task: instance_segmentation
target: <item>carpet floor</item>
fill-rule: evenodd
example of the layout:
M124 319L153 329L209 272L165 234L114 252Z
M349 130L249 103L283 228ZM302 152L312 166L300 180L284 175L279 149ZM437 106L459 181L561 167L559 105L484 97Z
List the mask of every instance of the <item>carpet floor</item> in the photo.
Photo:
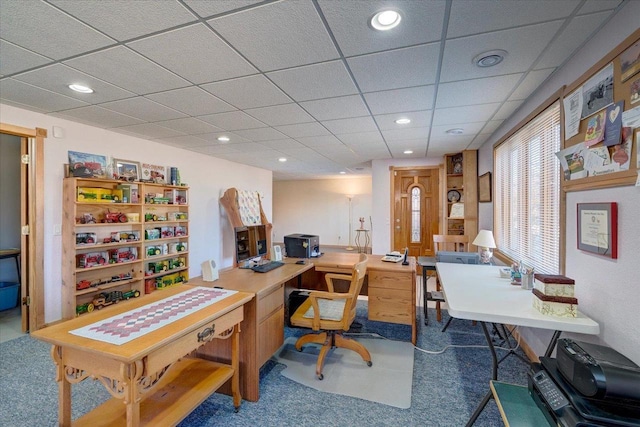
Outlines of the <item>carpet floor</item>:
M239 412L235 414L231 398L225 395L213 394L181 422L180 426L384 426L463 426L487 391L491 373L491 358L488 348L451 348L440 354L429 354L416 350L414 356L411 408L401 409L356 398L321 392L300 384L281 375L284 365L269 360L261 369L260 398L258 402L243 402ZM54 366L50 356L50 346L27 336L0 344L0 425L7 427L57 425L58 400ZM418 347L430 350L439 350L448 345L487 345L481 327L464 320L455 320L445 333L440 332L443 324L433 321L436 312L432 310L428 327L423 325L422 314L418 320ZM76 418L108 399L109 395L97 381L87 380L72 387L72 417ZM366 315L366 302L360 301L358 307L358 322L362 324L362 335L375 333L394 340L410 340L411 330L408 326L368 321ZM525 385L528 366L516 357L508 357L500 366L499 379L511 383ZM477 421L476 426L503 426L495 403L491 400ZM298 337L307 330L286 328L285 337Z

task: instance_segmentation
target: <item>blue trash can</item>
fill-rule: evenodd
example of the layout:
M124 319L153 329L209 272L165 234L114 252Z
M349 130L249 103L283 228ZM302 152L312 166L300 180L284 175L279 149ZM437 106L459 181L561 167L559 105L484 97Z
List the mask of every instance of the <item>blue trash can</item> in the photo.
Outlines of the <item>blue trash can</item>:
M0 311L11 309L17 306L18 297L18 293L20 288L20 284L15 282L0 282Z

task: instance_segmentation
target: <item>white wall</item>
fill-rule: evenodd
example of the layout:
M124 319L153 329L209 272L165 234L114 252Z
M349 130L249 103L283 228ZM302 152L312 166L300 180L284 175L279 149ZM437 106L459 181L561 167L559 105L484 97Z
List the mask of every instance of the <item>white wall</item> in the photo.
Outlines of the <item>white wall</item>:
M576 291L579 302L579 309L600 323L601 332L598 337L579 336L575 339L601 342L618 350L640 365L640 319L636 312L640 306L640 292L638 274L638 265L640 249L640 222L637 217L640 210L640 187L627 186L601 190L568 193L566 212L566 275L576 280ZM587 45L573 56L568 64L549 78L538 91L523 104L513 117L506 121L479 151L481 165L492 164L492 145L563 85L569 85L637 29L640 12L640 2L632 1L627 3L599 32ZM580 202L617 202L619 211L618 234L618 260L613 260L579 251L576 247L576 205ZM524 329L522 335L538 354L542 354L551 334L547 330ZM487 212L481 204L480 218L481 224L492 223L492 212ZM491 221L484 218L491 215Z
M355 229L360 228L359 217L365 217L365 229L371 229L370 221L372 209L372 181L370 177L328 179L293 181L274 181L273 186L273 242L283 242L285 235L297 233L319 235L321 250L323 245L338 245L342 246L355 245ZM349 220L349 203L347 195L352 195L352 213L351 222ZM379 232L375 222L372 234ZM349 226L350 222L351 226L351 242L349 242Z
M182 181L190 185L189 262L189 276L197 276L201 274L200 262L212 258L220 267L232 266L234 246L231 228L218 199L228 187L257 190L264 196L262 203L267 217L271 217L272 207L272 172L145 140L5 105L0 104L0 115L2 122L28 128L40 127L48 130L48 137L45 142L44 189L38 189L44 193L45 218L44 223L44 262L45 322L52 322L61 319L61 236L53 236L54 225L62 223L62 194L63 164L68 163L68 150L98 154L154 164L175 166L179 168ZM62 127L63 138L53 138L52 126Z

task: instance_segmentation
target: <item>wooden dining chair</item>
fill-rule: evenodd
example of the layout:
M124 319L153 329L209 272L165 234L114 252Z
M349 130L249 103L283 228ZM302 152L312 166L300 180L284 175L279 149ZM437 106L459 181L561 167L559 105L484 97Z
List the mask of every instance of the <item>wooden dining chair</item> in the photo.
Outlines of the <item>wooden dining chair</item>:
M344 337L342 333L348 331L355 319L357 298L363 284L366 272L367 258L366 254L360 254L359 261L354 265L351 275L346 274L326 273L325 278L328 291L311 291L308 298L302 303L290 318L290 322L294 326L312 329L314 333L304 335L298 339L295 345L298 351L302 351L303 346L313 343L320 344L321 348L316 365L316 376L321 381L324 377L322 371L328 352L332 349L338 347L350 349L358 353L368 366L372 366L370 353L362 344L352 339ZM345 280L350 282L348 292L335 292L333 280Z
M469 248L469 236L465 235L433 235L434 249L436 254L440 251L468 252ZM436 317L438 322L442 321L441 304L444 300L440 283L436 274L436 291L439 293L431 297L431 301L435 301L436 307Z

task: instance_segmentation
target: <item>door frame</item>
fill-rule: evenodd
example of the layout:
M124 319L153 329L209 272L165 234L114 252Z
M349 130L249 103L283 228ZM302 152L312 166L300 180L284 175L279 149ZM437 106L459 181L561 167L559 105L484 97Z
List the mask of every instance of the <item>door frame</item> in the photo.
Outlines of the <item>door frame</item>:
M44 164L44 140L47 136L47 130L40 128L26 128L0 122L0 133L21 137L21 156L28 154L30 158L28 164L21 163L20 183L21 189L21 222L27 219L21 226L29 225L29 236L21 235L21 245L20 266L22 282L21 287L22 332L38 330L45 325L44 308Z
M443 222L443 218L442 207L444 190L443 185L444 171L444 167L443 163L438 165L426 166L405 166L401 167L393 166L389 166L390 176L390 214L389 218L394 218L394 194L396 171L415 170L428 170L437 171L439 180L438 187L437 201L438 205L438 228L440 232L442 232ZM390 245L391 249L395 247L394 222L393 220L389 221Z

